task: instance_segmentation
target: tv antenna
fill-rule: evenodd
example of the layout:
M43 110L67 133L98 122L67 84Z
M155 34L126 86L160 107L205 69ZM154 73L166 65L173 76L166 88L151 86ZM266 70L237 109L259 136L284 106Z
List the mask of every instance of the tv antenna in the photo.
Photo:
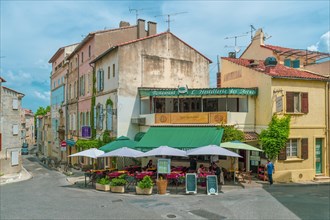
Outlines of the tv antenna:
M250 25L250 31L246 32L246 34L249 34L250 32L251 38L251 42L253 39L253 32L257 30L256 29L253 25Z
M130 13L135 12L136 16L136 23L138 19L140 13L139 12L150 9L154 9L152 8L141 8L139 9L129 8L129 11Z
M234 47L235 52L235 56L236 58L236 54L240 51L240 47L243 47L241 46L237 46L237 38L246 36L246 34L244 35L239 35L228 37L223 38L226 39L233 39L234 37L235 41L235 45L233 46L224 46L227 47Z
M167 30L169 33L170 29L170 22L174 20L169 19L171 18L169 17L173 16L181 14L187 13L189 12L177 12L179 13L166 14L154 16L155 17L160 17L167 16L167 20L164 21L168 23L168 30Z

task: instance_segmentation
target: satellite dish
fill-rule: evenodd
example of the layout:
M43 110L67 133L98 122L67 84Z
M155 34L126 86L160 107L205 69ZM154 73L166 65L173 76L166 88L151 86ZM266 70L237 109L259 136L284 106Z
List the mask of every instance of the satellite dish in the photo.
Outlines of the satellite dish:
M236 53L240 52L241 48L240 50L240 47L236 46L234 49Z

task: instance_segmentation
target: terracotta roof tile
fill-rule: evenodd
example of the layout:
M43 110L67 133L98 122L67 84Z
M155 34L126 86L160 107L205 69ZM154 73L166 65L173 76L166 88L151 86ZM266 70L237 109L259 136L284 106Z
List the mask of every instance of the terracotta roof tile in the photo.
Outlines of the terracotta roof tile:
M229 61L245 67L253 69L275 78L287 78L296 79L317 80L325 81L329 80L329 78L324 76L319 75L305 70L287 67L281 64L278 64L274 67L268 72L267 73L266 68L263 62L265 61L255 61L250 59L244 59L238 58L240 59L224 57L221 59L227 60ZM250 64L254 61L255 65Z
M278 46L270 45L261 45L261 47L262 47L273 50L273 51L280 52L284 52L290 50L294 50L291 48L287 48Z

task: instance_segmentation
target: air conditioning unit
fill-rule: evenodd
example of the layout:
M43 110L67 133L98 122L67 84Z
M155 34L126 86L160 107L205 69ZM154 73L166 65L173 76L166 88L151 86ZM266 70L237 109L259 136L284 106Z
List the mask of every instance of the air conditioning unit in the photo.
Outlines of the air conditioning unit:
M142 125L146 125L146 118L132 118L131 121L132 124Z

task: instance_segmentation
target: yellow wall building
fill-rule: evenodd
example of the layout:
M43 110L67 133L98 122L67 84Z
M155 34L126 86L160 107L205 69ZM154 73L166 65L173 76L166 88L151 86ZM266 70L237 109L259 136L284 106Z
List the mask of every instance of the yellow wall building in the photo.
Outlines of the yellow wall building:
M255 105L256 120L255 121L255 129L258 134L262 129L266 129L271 119L273 114L284 115L291 115L290 131L289 140L285 149L275 162L276 171L274 175L274 180L280 182L292 182L313 180L317 175L329 176L329 172L327 168L328 154L326 135L326 102L328 92L327 85L327 78L310 72L287 67L281 64L265 67L263 60L260 61L248 59L222 58L221 62L222 66L221 75L221 87L258 87L258 94Z

